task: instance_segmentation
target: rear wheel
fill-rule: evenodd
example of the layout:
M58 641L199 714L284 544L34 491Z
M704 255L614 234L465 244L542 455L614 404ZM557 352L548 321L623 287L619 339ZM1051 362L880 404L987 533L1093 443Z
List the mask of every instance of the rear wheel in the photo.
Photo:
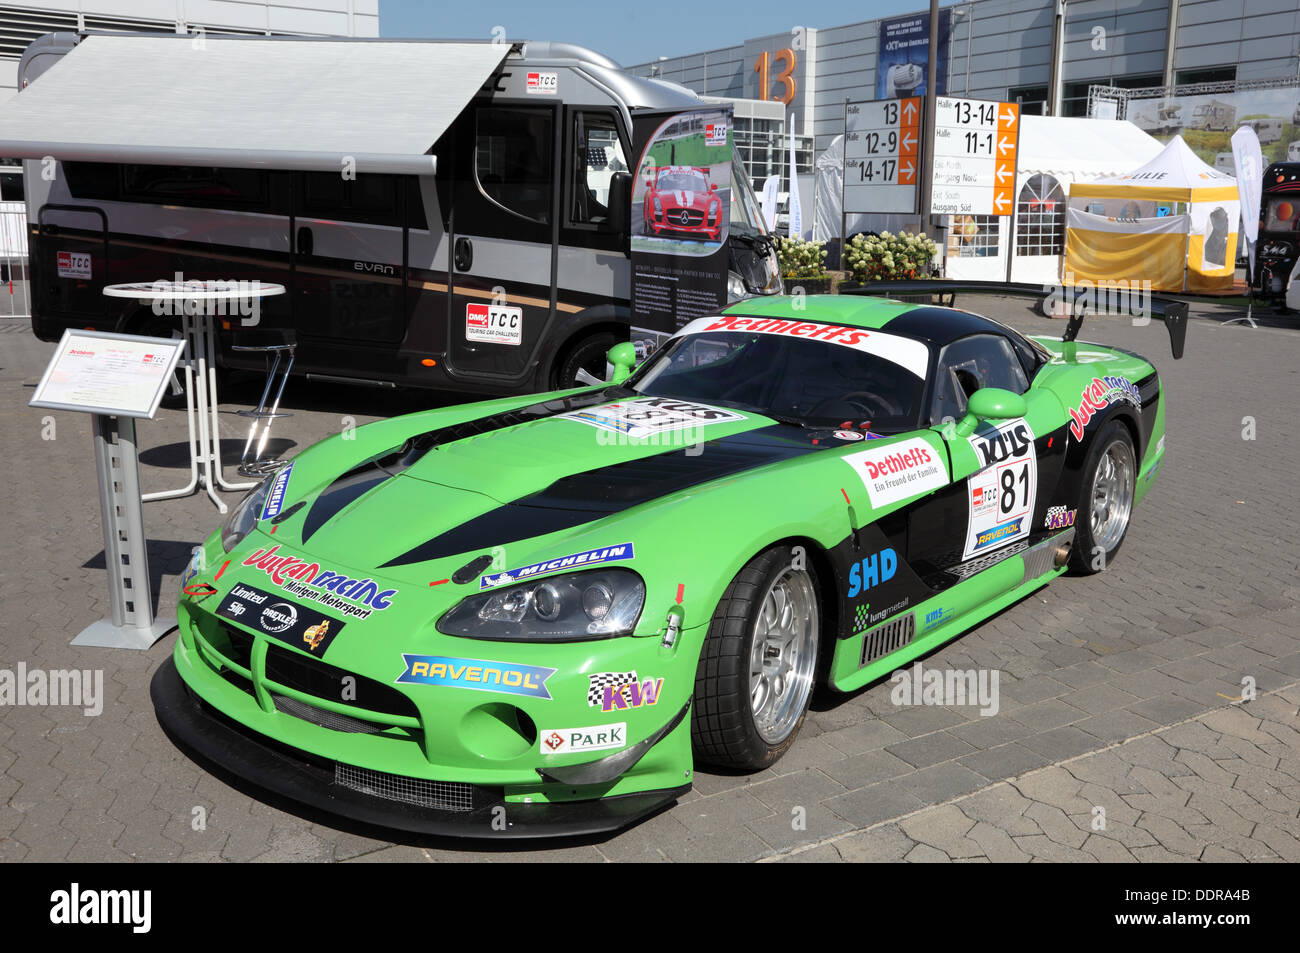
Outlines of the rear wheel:
M618 341L612 332L600 332L581 339L566 351L553 372L552 384L557 389L565 389L580 386L577 380L577 373L579 369L585 370L599 380L605 380L606 356L608 351Z
M1070 558L1070 568L1079 573L1091 574L1103 571L1117 554L1124 540L1130 522L1135 493L1137 467L1133 443L1126 426L1113 419L1101 429L1089 453L1083 471L1084 477L1076 522L1076 535Z
M692 716L692 741L700 760L736 769L757 770L775 763L793 743L809 704L817 669L820 622L817 579L787 545L768 549L751 560L730 583L713 615L697 669Z

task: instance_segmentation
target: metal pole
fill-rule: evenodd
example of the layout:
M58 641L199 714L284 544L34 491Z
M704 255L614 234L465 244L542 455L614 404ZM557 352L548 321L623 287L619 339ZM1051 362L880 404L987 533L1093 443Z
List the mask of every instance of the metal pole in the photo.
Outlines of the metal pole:
M933 171L933 150L924 146L925 136L932 136L936 119L936 94L937 76L939 5L938 0L930 0L926 93L924 108L924 121L921 135L923 152L922 167L923 172L920 193L921 215L921 230L926 236L937 240L938 230L934 227L931 214Z

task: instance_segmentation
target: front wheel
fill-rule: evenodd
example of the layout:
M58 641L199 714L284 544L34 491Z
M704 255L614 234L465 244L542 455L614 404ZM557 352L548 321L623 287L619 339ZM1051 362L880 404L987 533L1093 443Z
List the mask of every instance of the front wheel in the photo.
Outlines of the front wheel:
M776 762L793 743L806 712L815 682L820 626L817 578L788 545L766 550L748 562L725 591L713 615L697 667L692 715L692 739L695 753L703 761L734 769L759 770Z
M1137 466L1133 443L1126 426L1113 419L1101 429L1087 457L1083 471L1084 476L1078 510L1075 541L1070 554L1070 568L1079 574L1093 574L1104 570L1114 558L1123 542L1130 522L1135 495Z

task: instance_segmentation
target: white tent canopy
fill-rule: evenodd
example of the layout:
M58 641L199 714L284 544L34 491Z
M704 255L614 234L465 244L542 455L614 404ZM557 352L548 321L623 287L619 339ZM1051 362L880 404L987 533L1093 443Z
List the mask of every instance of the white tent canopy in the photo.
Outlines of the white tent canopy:
M0 106L0 155L34 159L52 155L55 159L339 171L346 156L354 160L356 170L405 174L433 173L432 145L503 61L511 46L469 42L319 40L315 39L92 35L86 38L30 86Z

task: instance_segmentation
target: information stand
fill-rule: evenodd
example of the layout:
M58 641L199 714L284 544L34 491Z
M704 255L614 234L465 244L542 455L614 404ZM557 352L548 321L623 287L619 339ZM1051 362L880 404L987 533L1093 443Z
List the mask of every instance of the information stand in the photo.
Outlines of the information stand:
M88 627L72 640L73 645L145 650L176 624L175 618L154 618L141 500L135 418L152 419L185 347L185 341L105 332L66 330L29 404L34 407L91 413L111 614Z

